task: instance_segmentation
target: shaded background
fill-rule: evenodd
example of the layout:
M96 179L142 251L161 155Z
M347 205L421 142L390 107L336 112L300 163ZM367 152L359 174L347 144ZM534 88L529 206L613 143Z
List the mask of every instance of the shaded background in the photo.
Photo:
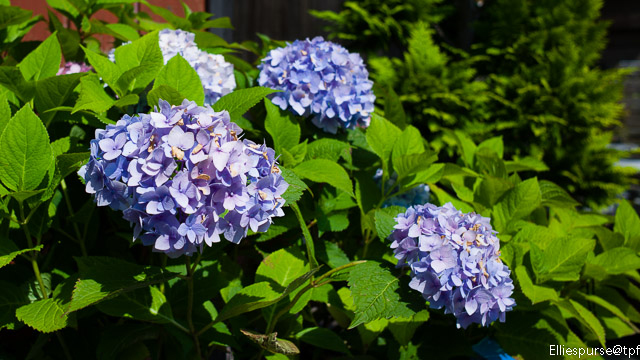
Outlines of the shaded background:
M241 42L247 40L257 40L256 32L263 33L274 39L291 40L327 34L323 29L326 23L309 15L309 9L339 11L344 0L183 0L193 11L207 11L219 16L229 16L236 30L224 29L216 29L212 31L228 41ZM640 68L640 1L618 0L605 0L601 18L610 21L608 44L602 55L600 63L602 68L623 67L631 66ZM640 71L637 71L625 81L625 101L627 112L623 120L625 127L619 131L618 141L640 143ZM477 7L476 0L450 0L458 10L454 16L445 21L458 27L458 35L455 46L467 49L473 38L473 29L470 25L473 15L473 9ZM47 17L47 0L13 0L12 3ZM180 15L184 15L180 0L149 0L152 4L164 7ZM43 40L50 34L45 23L38 23L24 40ZM95 16L106 21L116 21L115 17L106 11ZM106 37L101 40L107 50L111 47L112 39ZM137 5L139 9L151 13L142 5ZM157 20L162 20L159 16L151 14Z

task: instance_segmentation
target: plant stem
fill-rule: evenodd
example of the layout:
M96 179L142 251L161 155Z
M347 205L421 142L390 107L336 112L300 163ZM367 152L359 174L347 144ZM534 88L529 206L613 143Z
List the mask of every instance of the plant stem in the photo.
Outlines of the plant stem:
M297 218L304 237L307 250L307 253L310 265L312 269L318 266L318 263L315 257L315 251L313 242L313 238L310 233L306 223L298 206L297 203L292 203L290 206L294 212Z
M193 282L193 271L190 259L191 258L187 257L186 262L188 293L187 318L188 323L190 332L193 336L194 342L199 359L202 359L202 354L201 352L198 334L195 330L192 314L193 312L194 285Z
M64 179L62 179L60 184L71 219L75 216L70 199L69 195L68 195L66 183ZM84 242L84 238L82 236L79 228L76 222L72 220L73 227L75 231L78 243L80 245L81 251L83 256L87 256L87 253Z
M41 275L37 261L37 252L33 251L31 254L30 259L35 276L39 284L41 291L45 300L48 298L48 293L47 293L45 284ZM34 247L29 228L26 224L21 225L27 239L27 243L30 249ZM19 205L20 215L23 221L25 221L24 212L24 207L22 201ZM36 246L39 245L39 240L38 243Z

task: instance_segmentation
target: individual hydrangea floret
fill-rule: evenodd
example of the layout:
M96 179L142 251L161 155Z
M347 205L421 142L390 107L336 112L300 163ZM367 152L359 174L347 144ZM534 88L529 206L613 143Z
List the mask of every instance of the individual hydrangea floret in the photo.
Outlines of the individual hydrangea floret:
M210 54L205 51L199 49L195 41L195 34L181 30L164 29L159 32L159 45L163 55L163 59L165 64L178 53L193 67L200 78L204 89L205 97L204 105L212 105L221 97L231 92L235 89L236 85L233 65L225 61L224 56L217 54ZM112 49L108 56L111 61L115 63L115 49ZM129 44L129 41L122 46Z
M368 72L359 54L349 52L342 46L325 40L321 37L316 37L312 40L297 40L283 48L272 49L257 67L261 70L258 81L259 85L283 91L272 95L272 102L284 110L290 108L299 115L313 115L312 123L326 131L335 134L338 127L351 128L357 126L368 127L370 120L370 115L374 108L375 97L372 91L373 82L368 79Z
M445 307L445 313L452 313L457 319L457 326L465 328L473 322L487 326L495 320L505 321L505 313L515 307L515 301L510 297L514 288L510 275L510 270L500 259L500 243L490 224L490 219L474 213L465 214L455 209L450 202L441 207L430 204L418 205L408 208L406 212L398 215L395 219L397 223L390 237L393 241L391 246L398 261L398 266L408 266L411 271L410 287L422 293L423 297L429 301L430 307L438 309Z
M383 203L382 207L399 206L406 208L415 205L427 203L430 199L430 187L426 184L420 184L407 191L388 199ZM395 171L387 181L385 187L385 191L396 186L397 176ZM374 176L374 179L379 187L381 186L383 170L379 168ZM398 189L394 189L395 192Z
M88 72L94 69L90 66L84 63L68 62L66 62L58 71L56 75L62 75L79 73Z
M241 138L242 129L230 120L228 111L216 112L209 107L200 107L186 99L180 106L171 106L161 99L159 108L149 114L125 115L115 124L96 130L96 137L90 143L90 161L80 169L79 174L86 182L86 192L94 194L97 205L123 211L123 217L134 226L134 240L140 238L145 245L152 245L155 251L164 252L173 257L194 252L219 241L221 235L231 242L237 243L248 234L248 228L255 232L264 232L269 228L273 217L283 216L283 194L288 187L279 170L273 149Z

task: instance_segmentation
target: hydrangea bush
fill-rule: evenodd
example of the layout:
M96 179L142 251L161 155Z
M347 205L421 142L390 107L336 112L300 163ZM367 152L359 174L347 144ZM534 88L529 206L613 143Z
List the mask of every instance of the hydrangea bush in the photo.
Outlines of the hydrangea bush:
M504 158L504 140L497 136L477 144L459 128L446 131L451 144L446 162L394 104L374 110L372 87L360 56L319 38L284 44L262 36L262 43L230 44L203 30L209 27L230 27L229 20L185 8L185 18L148 3L148 9L170 22L161 25L128 4L94 2L84 7L50 3L76 26L66 29L52 11L48 27L58 31L40 43L21 44L20 39L39 20L20 8L0 5L2 13L12 15L1 30L12 36L0 39L0 277L0 357L21 358L281 359L285 357L316 358L436 359L492 357L545 358L551 343L566 348L610 347L615 338L638 333L640 218L630 203L621 201L613 218L585 211L564 188L536 177L548 168L536 158ZM223 58L233 65L238 87L209 105L201 74L208 70L222 86L229 76L213 72ZM116 48L113 62L99 50L97 35L106 33L130 44ZM122 23L112 25L91 17L102 8L117 13ZM71 73L63 60L91 65L92 71ZM248 49L263 61L253 66L235 55ZM201 69L191 63L204 56Z

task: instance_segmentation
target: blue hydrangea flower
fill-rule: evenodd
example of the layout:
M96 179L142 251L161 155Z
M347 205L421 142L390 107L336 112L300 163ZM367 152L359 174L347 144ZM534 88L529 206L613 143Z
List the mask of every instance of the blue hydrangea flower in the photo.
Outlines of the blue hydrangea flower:
M283 48L272 49L257 67L261 70L258 81L259 85L283 91L273 95L272 102L284 110L290 108L299 115L313 115L312 122L317 126L330 133L336 133L338 127L351 128L357 126L368 127L370 120L370 114L374 109L375 97L371 89L373 84L368 78L368 72L359 53L349 53L344 47L315 36L313 40L297 40Z
M430 199L430 187L426 184L421 184L407 191L388 199L383 203L382 207L399 206L406 208L415 205L427 203ZM397 174L394 172L387 181L385 187L385 191L395 186L397 178ZM374 179L379 187L381 186L383 170L379 168L374 176Z
M465 328L473 322L486 326L496 320L505 321L505 313L515 307L515 301L510 297L514 288L510 275L510 270L500 259L500 244L490 224L490 219L473 213L464 214L454 208L450 202L441 207L430 204L418 205L408 208L407 212L397 215L395 229L389 237L393 242L391 246L398 261L398 266L409 266L412 279L409 285L412 289L419 291L430 303L430 307L438 309L445 307L445 313L452 313L457 319L457 326Z
M171 106L161 99L159 109L149 114L140 114L133 117L126 115L114 125L96 131L96 138L91 141L90 161L79 170L79 175L86 181L86 191L94 195L98 206L109 206L115 210L122 210L124 218L134 225L134 240L139 239L146 245L152 245L155 251L165 252L173 258L182 254L191 254L206 245L211 246L223 236L236 244L247 235L249 227L254 232L266 232L275 217L283 216L284 193L288 185L281 175L272 149L241 138L242 129L230 120L228 111L216 112L209 107L200 107L186 100L179 106Z
M159 45L163 55L163 59L165 64L178 53L193 67L200 78L204 89L205 97L204 105L212 105L221 97L231 92L235 89L236 85L233 65L225 61L223 55L211 54L199 49L195 41L195 34L181 30L164 29L159 32ZM108 56L111 61L115 63L115 48L109 52ZM131 43L127 42L121 46Z
M60 67L56 75L63 75L79 73L87 72L92 71L92 67L84 63L71 62L67 62L61 67Z

